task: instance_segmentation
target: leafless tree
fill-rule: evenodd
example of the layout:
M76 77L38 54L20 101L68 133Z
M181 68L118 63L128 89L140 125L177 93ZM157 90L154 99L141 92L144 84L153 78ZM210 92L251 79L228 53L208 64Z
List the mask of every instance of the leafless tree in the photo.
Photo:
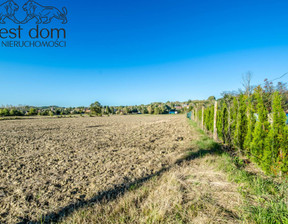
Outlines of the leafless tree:
M245 94L249 96L248 97L251 95L253 88L251 85L252 74L253 73L249 71L247 72L246 73L242 75L242 85L244 88Z

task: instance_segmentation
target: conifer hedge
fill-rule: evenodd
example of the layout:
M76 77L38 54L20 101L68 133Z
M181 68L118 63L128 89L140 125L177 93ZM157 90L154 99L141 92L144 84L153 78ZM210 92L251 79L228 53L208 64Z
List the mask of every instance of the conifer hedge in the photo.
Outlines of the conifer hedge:
M200 127L204 118L204 130L213 134L214 124L214 119L216 119L216 132L219 140L241 153L247 155L250 159L256 163L267 173L277 175L288 174L288 126L286 123L286 114L281 104L282 98L279 92L275 91L272 96L272 102L268 109L266 103L264 103L264 91L259 85L250 96L244 94L240 94L236 96L226 94L222 99L218 100L216 118L214 118L214 105L209 105L204 108L204 117L202 118L202 105L196 105L193 110L191 118L198 122Z

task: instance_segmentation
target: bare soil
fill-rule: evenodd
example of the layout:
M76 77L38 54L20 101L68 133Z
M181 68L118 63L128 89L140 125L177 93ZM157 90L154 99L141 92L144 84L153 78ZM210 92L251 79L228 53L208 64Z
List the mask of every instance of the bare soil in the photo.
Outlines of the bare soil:
M242 208L243 204L243 198L239 191L239 185L228 180L227 173L223 172L219 167L223 159L221 154L214 154L213 149L205 154L205 150L199 148L199 141L203 143L203 137L195 128L191 128L192 134L194 139L191 143L190 153L179 160L168 168L164 169L156 175L146 179L144 181L131 186L124 194L119 194L115 197L109 199L87 204L82 208L75 209L66 217L59 222L65 224L76 223L87 224L94 223L117 224L144 224L151 223L164 224L193 223L197 224L218 223L246 223L242 218L243 212ZM209 150L209 145L206 149Z
M130 116L93 117L63 118L47 118L23 120L8 120L0 121L0 223L10 223L40 221L42 216L51 217L56 216L66 207L73 206L82 201L89 201L101 192L108 192L116 186L124 185L151 175L174 163L189 148L193 136L184 116L180 115L167 115L157 116L134 115Z

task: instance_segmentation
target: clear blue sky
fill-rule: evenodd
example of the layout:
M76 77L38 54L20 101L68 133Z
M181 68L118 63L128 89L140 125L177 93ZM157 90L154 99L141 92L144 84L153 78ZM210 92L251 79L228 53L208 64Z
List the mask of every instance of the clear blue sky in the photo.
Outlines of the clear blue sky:
M63 26L67 31L67 48L60 49L0 48L0 105L8 104L76 106L87 106L94 101L99 101L104 105L133 105L158 101L198 99L204 99L214 94L218 98L223 90L236 90L241 87L241 75L248 71L253 71L253 84L261 83L266 78L273 79L288 71L288 0L282 0L205 0L201 1L187 0L88 0L84 1L52 0L37 0L43 5L52 5L60 8L67 6L69 23ZM52 26L59 26L59 21L53 21ZM13 0L22 6L23 0ZM34 22L23 26L35 26ZM288 78L284 77L281 81L287 82ZM15 26L11 22L7 25Z

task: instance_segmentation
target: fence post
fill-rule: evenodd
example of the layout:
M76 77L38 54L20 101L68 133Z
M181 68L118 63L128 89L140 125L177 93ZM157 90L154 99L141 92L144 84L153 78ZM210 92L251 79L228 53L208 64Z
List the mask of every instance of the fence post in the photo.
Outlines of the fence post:
M229 146L231 145L231 113L230 106L231 108L230 103L227 107L228 117L228 123L227 138L226 136Z
M215 101L214 110L214 123L213 134L213 138L216 142L217 138L217 128L216 124L217 114L217 101Z
M193 107L192 114L192 120L195 121L195 109Z
M196 107L195 120L196 123L198 123L198 107Z
M202 106L202 118L201 127L203 131L204 129L204 106Z

